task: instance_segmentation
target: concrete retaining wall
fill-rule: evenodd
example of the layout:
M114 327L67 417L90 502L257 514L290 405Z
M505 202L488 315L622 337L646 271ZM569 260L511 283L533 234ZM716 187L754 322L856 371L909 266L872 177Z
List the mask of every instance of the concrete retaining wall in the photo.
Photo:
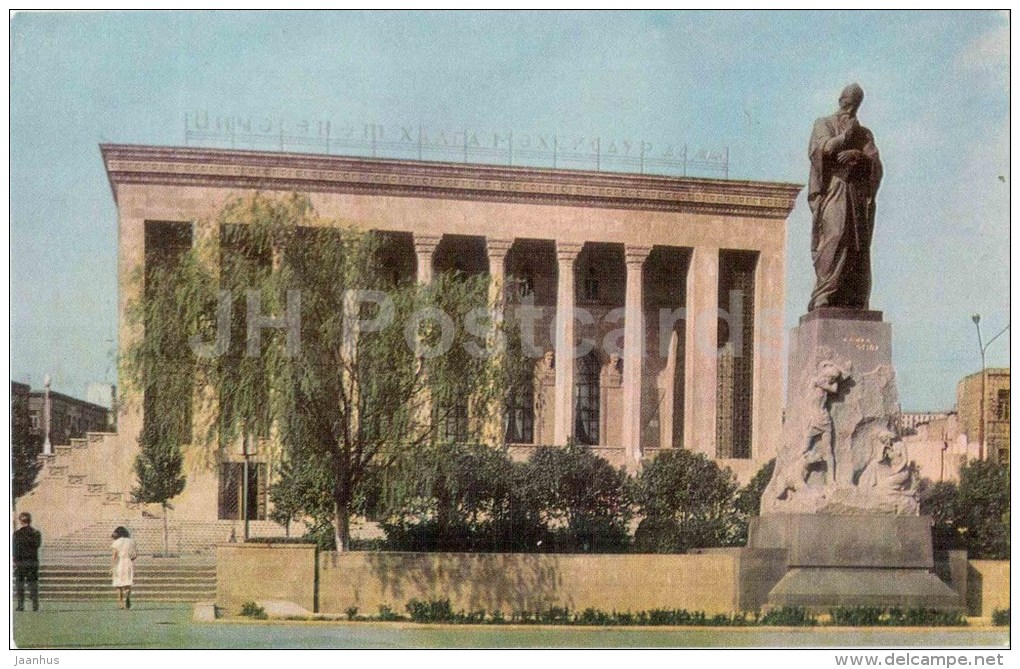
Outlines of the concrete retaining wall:
M293 602L309 610L315 610L316 550L315 545L271 544L250 544L230 544L217 547L217 586L216 604L228 615L237 615L243 603L251 601L278 599Z
M620 555L420 553L363 552L318 554L312 545L228 544L217 549L217 605L229 615L236 615L244 602L274 599L290 601L315 612L342 613L354 606L364 615L375 615L383 605L402 615L409 600L450 600L455 611L499 610L508 616L517 611L539 611L562 606L578 612L590 607L606 611L638 611L658 608L723 613L760 608L762 597L786 568L782 555L769 553L763 563L740 549L685 555L624 554ZM1009 608L1009 561L978 561L967 565L966 595L970 615L989 617L995 609Z
M968 575L968 613L973 616L990 617L994 610L1010 608L1010 561L973 560L969 562Z
M554 606L580 610L590 607L607 611L636 611L657 608L701 610L711 613L731 612L737 608L737 560L731 555L560 555L514 554L330 553L320 557L320 604L323 611L343 611L353 606L366 614L375 614L383 604L402 614L409 600L450 599L454 609L500 611L507 615L515 611L540 611Z

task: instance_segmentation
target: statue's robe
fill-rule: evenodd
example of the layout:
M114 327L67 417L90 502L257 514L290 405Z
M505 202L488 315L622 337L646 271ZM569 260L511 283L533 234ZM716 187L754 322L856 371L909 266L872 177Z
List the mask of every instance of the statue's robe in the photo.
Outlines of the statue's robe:
M868 309L871 283L870 249L875 217L875 198L882 176L882 167L871 131L862 126L845 137L843 131L849 121L847 117L837 114L816 120L809 144L810 171L808 201L813 216L812 233L812 257L816 273L816 284L808 307L809 311L822 307ZM840 151L857 148L866 157L855 165L842 165L836 160Z

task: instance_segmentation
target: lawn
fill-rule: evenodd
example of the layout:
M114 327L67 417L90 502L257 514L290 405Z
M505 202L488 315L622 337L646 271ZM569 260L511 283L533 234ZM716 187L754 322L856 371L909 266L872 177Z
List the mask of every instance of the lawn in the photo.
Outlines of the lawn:
M833 647L946 646L1001 647L1008 645L1008 628L954 629L849 629L677 628L590 628L420 625L383 623L192 622L192 605L139 601L131 611L118 610L113 600L106 602L44 602L42 611L14 613L14 639L19 648L436 648L745 647L794 646Z

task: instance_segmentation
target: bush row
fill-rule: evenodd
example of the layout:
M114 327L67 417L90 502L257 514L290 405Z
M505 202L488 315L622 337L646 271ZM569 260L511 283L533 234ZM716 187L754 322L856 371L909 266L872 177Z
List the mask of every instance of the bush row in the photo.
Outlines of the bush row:
M758 514L761 496L773 472L774 460L765 465L744 488L739 487L732 472L703 455L684 449L666 449L646 463L637 477L613 467L586 446L538 447L525 462L512 461L507 451L478 444L437 444L420 450L412 462L401 462L370 475L365 497L358 502L362 514L380 524L386 538L356 545L354 549L433 552L682 553L691 549L746 545L749 520ZM936 546L966 548L973 559L1009 559L1009 469L991 462L975 462L961 468L960 484L921 482L921 512L934 517ZM317 517L304 537L326 550L333 550L332 517ZM282 496L284 489L275 485L270 492Z
M405 606L407 615L398 614L389 606L380 606L378 615L360 615L356 607L347 608L346 615L350 621L410 621L420 623L463 624L500 624L596 626L673 626L684 627L783 626L802 627L822 624L818 618L801 607L785 607L751 615L743 613L709 615L702 611L689 611L685 609L657 609L635 612L604 611L593 608L575 611L565 607L553 607L539 611L514 611L507 614L500 610L479 609L472 611L454 610L449 599L425 601L413 599ZM966 626L966 619L961 612L950 612L931 609L888 609L857 607L831 609L828 624L834 626L874 627L881 626ZM266 613L250 601L243 606L241 615L264 619Z

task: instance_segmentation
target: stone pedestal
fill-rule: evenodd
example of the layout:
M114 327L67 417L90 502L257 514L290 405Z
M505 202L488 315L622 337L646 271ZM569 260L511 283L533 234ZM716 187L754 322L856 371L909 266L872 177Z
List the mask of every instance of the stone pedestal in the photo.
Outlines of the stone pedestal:
M872 515L838 516L823 514L778 514L753 519L749 531L748 550L753 553L786 549L786 571L768 592L762 603L772 607L799 606L822 611L835 607L852 607L961 609L965 606L959 594L935 576L931 533L931 518L918 516Z
M750 525L747 555L750 564L774 564L776 551L785 551L785 571L778 579L775 567L768 570L774 580L758 604L770 606L802 606L817 610L852 606L954 609L964 608L960 596L935 575L930 518L918 516L915 476L892 432L898 409L891 345L891 326L883 322L881 312L822 308L803 316L790 337L787 413L774 476L762 497L761 516ZM741 589L749 593L765 591L762 583Z

